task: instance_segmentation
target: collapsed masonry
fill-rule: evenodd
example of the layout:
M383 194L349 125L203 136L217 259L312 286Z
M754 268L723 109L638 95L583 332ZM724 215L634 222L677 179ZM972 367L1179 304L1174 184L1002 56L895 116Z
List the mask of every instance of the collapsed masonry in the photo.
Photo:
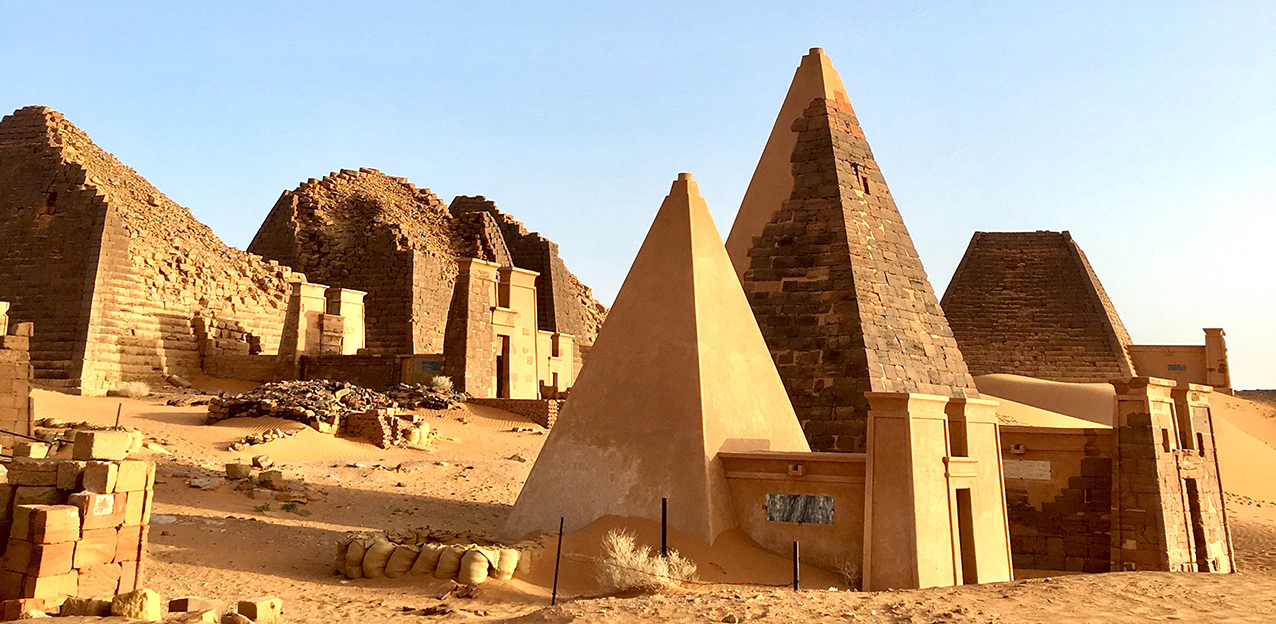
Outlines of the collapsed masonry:
M15 327L16 335L10 335L7 311L9 306L8 302L0 301L0 430L27 436L32 436L32 414L30 396L30 380L29 335L31 326ZM11 434L0 432L0 447L12 448L17 439Z
M1057 381L1080 382L1106 382L1138 375L1172 379L1182 385L1190 383L1209 385L1220 391L1231 391L1223 330L1205 329L1205 345L1135 345L1083 251L1068 232L1037 231L1033 232L976 232L943 297L942 306L973 375L1007 373Z
M835 70L818 47L802 60L729 236L726 246L813 450L864 451L869 392L906 392L958 398L979 396L910 237Z
M458 388L478 397L528 399L556 396L570 388L584 351L591 345L606 311L564 266L555 244L528 230L481 197L457 197L450 209L430 191L371 169L338 171L320 180L312 179L281 196L248 249L332 285L366 291L367 354L439 356L420 364L442 363L433 369L452 376Z
M30 339L30 362L39 383L82 394L101 394L125 381L156 381L172 374L185 375L201 371L203 357L225 353L275 353L281 346L291 294L305 276L226 245L185 208L170 200L134 171L94 144L88 136L58 113L44 107L26 107L0 121L0 299L11 301L10 321L36 324Z

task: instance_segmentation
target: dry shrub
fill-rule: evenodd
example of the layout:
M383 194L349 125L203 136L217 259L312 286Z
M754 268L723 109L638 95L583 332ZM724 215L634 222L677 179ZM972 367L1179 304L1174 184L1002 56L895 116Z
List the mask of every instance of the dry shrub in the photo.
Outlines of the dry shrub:
M449 377L440 375L432 377L429 383L429 387L436 392L441 393L452 393L454 386L453 380Z
M132 398L140 398L145 397L151 394L151 390L149 385L143 382L134 381L121 384L107 394L110 396Z
M861 563L852 559L837 560L836 566L836 570L842 577L846 585L852 589L860 590L862 581Z
M638 546L632 534L619 530L612 530L603 539L604 556L598 569L598 578L602 586L609 591L644 590L649 591L659 591L675 587L686 581L694 579L696 568L694 563L682 557L675 551L670 551L668 557L662 557L647 546Z

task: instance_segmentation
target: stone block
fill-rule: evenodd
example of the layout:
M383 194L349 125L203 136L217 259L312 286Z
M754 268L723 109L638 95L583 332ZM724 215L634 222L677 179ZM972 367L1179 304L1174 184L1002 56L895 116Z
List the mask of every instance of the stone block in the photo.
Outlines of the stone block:
M19 486L15 488L13 504L16 506L27 505L55 505L61 502L61 495L55 486Z
M162 614L162 605L160 595L152 589L144 588L116 595L113 599L111 611L113 615L146 621L160 621Z
M72 460L65 460L58 463L56 488L63 490L70 490L77 491L82 489L81 482L82 474L86 463Z
M119 462L116 492L142 491L153 488L154 472L154 463L143 460L127 460Z
M118 531L113 528L100 528L98 529L84 529L81 540L76 543L74 559L74 567L81 568L114 562L118 543Z
M77 572L79 576L79 595L82 596L103 598L112 597L119 592L122 573L122 568L120 564L108 563L88 567L78 568Z
M69 596L78 595L78 574L73 571L58 575L36 577L32 576L25 577L23 587L24 597L35 598L42 598L46 601L46 605L50 603L60 604L63 599Z
M146 527L139 525L125 525L119 529L117 536L117 545L114 560L118 562L129 561L138 561L142 551L142 545Z
M69 497L68 503L78 508L80 513L82 530L86 531L94 529L113 528L123 524L125 495L119 493L115 494L96 494L84 492L74 494Z
M227 478L234 480L246 479L251 477L253 468L250 464L236 463L226 463L225 468Z
M73 450L73 459L78 460L123 460L127 455L133 440L129 432L119 431L80 430L75 432Z
M111 613L111 601L95 598L68 597L63 603L58 613L59 617L77 616L98 617L109 617ZM80 591L84 591L82 578L81 576Z
M120 585L120 592L132 591L142 586L143 579L144 563L141 561L126 561L119 564L121 568Z
M272 596L267 596L244 600L239 600L236 611L251 620L256 624L276 624L279 620L282 610L282 600Z
M24 540L10 539L3 557L0 561L0 569L6 571L25 575L30 566L31 558L34 544Z
M0 621L19 620L24 614L34 610L44 610L46 606L44 599L14 597L0 601ZM20 578L15 584L11 585L15 593L20 593L23 584ZM0 581L6 581L6 583L0 583L0 587L11 587L7 582L11 579L0 578Z
M168 602L168 610L171 613L188 612L195 612L209 610L219 611L224 606L221 602L200 597L188 596L173 599Z
M86 491L101 494L111 494L115 492L118 475L118 466L115 462L103 461L90 461L85 466L82 478L82 488Z
M52 544L30 544L30 559L27 570L27 575L40 576L60 575L71 571L73 555L76 542L63 542Z
M150 495L150 491L133 491L124 493L124 514L123 525L141 525L143 521L144 510L146 505L146 498Z
M9 464L7 472L7 481L9 485L36 487L56 487L58 483L59 462L56 460L25 457L15 457Z
M67 505L23 505L14 507L13 522L10 531L11 538L26 540L35 543L57 543L78 540L80 532L79 510L73 506Z

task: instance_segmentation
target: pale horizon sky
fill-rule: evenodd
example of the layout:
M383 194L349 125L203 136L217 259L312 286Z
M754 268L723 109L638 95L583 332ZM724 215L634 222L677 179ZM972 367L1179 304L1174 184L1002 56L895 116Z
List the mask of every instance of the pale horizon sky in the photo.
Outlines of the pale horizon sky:
M937 293L941 296L974 231L1069 230L1085 251L1136 344L1201 344L1203 327L1225 327L1236 388L1276 388L1276 119L1276 1L1198 2L601 3L542 4L381 2L88 3L0 1L0 114L37 103L57 110L236 247L245 247L281 192L341 168L373 167L432 189L448 203L456 195L486 195L505 211L558 243L569 268L610 303L676 173L692 171L725 237L800 58L810 47L823 47L838 70Z

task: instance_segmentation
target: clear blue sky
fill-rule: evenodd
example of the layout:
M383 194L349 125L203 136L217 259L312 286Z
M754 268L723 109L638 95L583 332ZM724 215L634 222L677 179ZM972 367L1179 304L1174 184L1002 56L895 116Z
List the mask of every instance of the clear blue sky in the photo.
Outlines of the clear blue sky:
M330 2L0 2L0 110L36 104L54 107L234 245L244 247L282 190L340 168L374 167L431 188L447 201L457 194L482 194L558 243L568 264L606 302L614 295L671 181L682 171L693 171L725 237L798 61L810 46L826 48L843 80L937 291L941 294L974 230L1070 230L1088 255L1137 343L1202 343L1205 325L1228 331L1236 387L1276 386L1276 2L858 2L557 4L526 3Z

